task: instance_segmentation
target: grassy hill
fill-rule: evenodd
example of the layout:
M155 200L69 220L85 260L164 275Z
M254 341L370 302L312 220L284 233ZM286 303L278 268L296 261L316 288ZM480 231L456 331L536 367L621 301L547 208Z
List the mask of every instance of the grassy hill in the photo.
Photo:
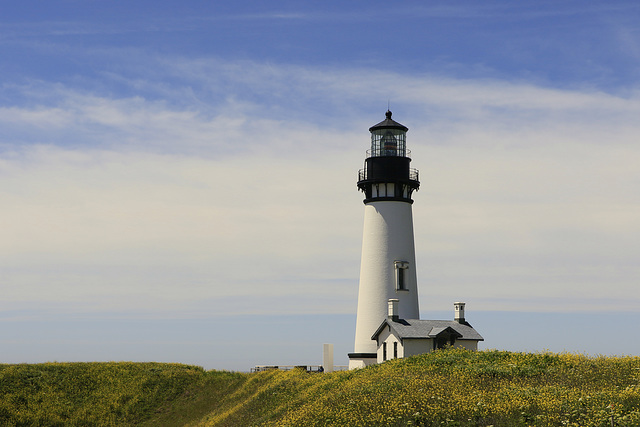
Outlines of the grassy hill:
M640 357L604 357L590 358L578 355L545 353L533 354L492 351L472 352L450 349L421 356L392 361L360 370L327 374L311 374L301 371L274 371L252 374L206 371L198 367L173 364L143 363L53 363L30 365L0 365L0 426L26 426L158 425L165 426L447 426L612 426L640 426Z

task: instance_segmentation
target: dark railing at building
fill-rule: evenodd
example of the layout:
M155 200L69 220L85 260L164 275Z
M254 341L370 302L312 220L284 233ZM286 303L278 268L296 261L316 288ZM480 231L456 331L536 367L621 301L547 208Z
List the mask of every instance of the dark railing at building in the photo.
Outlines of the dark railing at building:
M366 152L367 157L382 157L386 156L401 157L406 157L411 158L411 152L409 149L395 148L390 148L380 147L373 149L368 149Z
M410 168L409 171L409 180L414 181L419 181L419 172L418 170L414 168ZM363 168L358 171L358 181L363 181L368 179L367 169Z

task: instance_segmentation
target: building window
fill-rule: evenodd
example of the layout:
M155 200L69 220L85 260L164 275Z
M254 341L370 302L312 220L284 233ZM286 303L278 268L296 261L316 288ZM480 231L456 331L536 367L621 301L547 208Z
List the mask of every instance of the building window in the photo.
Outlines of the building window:
M403 268L398 268L397 271L397 290L406 290L405 275L405 269Z
M394 342L393 344L394 350L393 348L394 355L394 359L397 359L398 357L398 342Z
M386 361L387 359L387 344L385 341L383 344L383 359L381 360Z
M409 263L405 261L394 261L395 266L396 278L396 291L407 291L406 276L406 271L409 267Z
M436 347L437 349L441 349L445 348L449 346L454 346L455 342L455 336L451 334L440 334L436 339Z

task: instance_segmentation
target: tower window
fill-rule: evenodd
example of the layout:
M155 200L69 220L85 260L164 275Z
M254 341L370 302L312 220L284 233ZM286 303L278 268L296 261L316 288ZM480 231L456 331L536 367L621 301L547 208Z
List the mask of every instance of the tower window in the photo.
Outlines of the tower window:
M409 263L405 261L394 261L395 266L396 278L396 291L407 291L406 276L406 271L409 267Z

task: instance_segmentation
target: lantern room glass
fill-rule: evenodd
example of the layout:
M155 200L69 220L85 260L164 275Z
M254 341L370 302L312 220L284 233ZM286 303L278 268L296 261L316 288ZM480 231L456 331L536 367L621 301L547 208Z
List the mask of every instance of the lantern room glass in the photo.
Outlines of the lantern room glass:
M399 129L377 129L371 132L371 157L394 156L407 157L406 144L406 132Z

